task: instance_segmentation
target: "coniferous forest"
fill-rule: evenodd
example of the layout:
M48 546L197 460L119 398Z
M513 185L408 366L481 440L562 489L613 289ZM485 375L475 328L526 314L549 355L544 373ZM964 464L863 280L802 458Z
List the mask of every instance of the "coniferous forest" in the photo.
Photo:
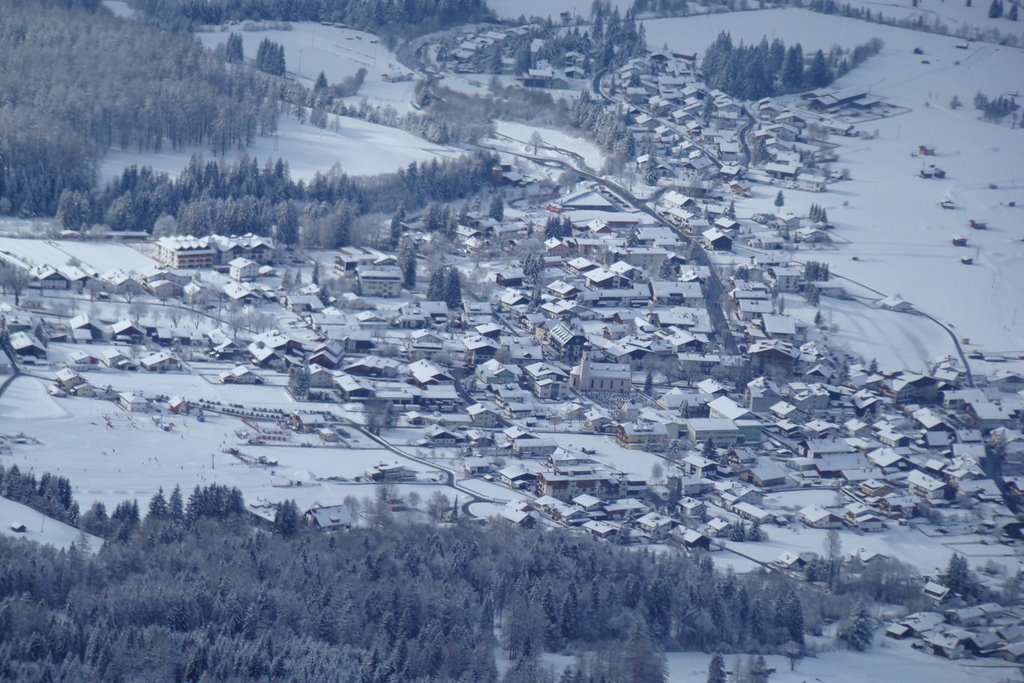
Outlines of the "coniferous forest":
M232 164L193 158L176 180L147 168L130 167L102 190L62 193L56 215L66 229L78 229L100 220L115 230L151 229L161 215L176 217L178 233L200 235L215 231L222 234L269 234L275 225L279 228L297 221L297 203L305 202L306 217L317 217L344 209L350 222L366 211L392 211L397 201L417 208L431 200L449 201L473 194L490 181L496 156L487 152L476 152L451 160L412 163L395 173L354 178L337 171L316 174L308 183L292 181L286 163L279 160L262 165L255 159L245 157ZM287 246L295 246L298 231L275 235ZM345 246L347 240L330 246Z
M168 28L191 30L194 26L204 24L218 24L234 20L324 21L343 23L359 29L382 34L391 43L399 36L419 35L455 24L489 18L490 14L483 0L196 0L131 0L130 4L142 12L152 21Z
M757 45L734 44L730 34L722 31L704 53L701 69L708 86L742 99L754 99L824 87L880 51L883 46L882 41L876 38L856 47L848 54L838 46L826 53L819 49L807 62L800 43L788 47L778 38L769 43L765 37Z
M94 187L97 159L111 146L149 150L198 144L221 150L250 143L258 133L260 119L276 121L277 104L262 96L253 70L228 70L222 58L204 51L191 36L164 32L119 20L97 7L97 0L26 0L0 4L0 89L0 214L53 215L62 189L84 191Z
M96 187L96 165L109 147L150 151L202 144L218 155L251 144L257 135L272 133L285 103L300 107L324 104L303 88L278 78L285 68L282 49L267 40L256 57L258 69L237 67L238 55L205 51L191 35L116 19L95 0L28 0L0 5L0 62L9 66L0 71L0 215L55 215L64 229L81 230L102 223L115 230L151 230L162 215L175 218L183 234L204 234L213 228L226 233L267 233L275 226L296 224L300 206L317 218L330 214L343 217L338 222L347 226L363 212L393 209L397 200L414 209L429 200L448 201L472 194L490 182L494 156L481 152L450 161L412 164L398 172L370 178L351 178L338 171L324 172L306 183L291 180L285 162L244 158L232 164L194 159L177 180L147 168L129 168L105 187ZM426 115L417 120L390 122L428 135L436 124ZM333 102L332 111L374 120L376 113ZM187 14L189 3L166 3ZM233 3L221 3L223 11L233 10ZM418 11L406 2L405 12Z
M123 504L109 517L95 506L83 516L83 525L109 538L95 558L74 548L67 552L0 536L0 680L106 681L131 680L163 681L498 681L495 654L504 653L513 663L503 681L545 681L537 660L542 651L590 653L577 665L590 673L581 680L664 681L664 650L778 651L803 645L804 633L818 621L806 621L801 586L773 575L736 575L717 572L709 559L635 552L581 537L497 527L434 527L399 523L382 512L375 527L331 536L307 530L297 522L294 504L281 505L272 530L253 528L238 490L215 486L196 490L184 501L180 491L152 498L144 521L135 502Z

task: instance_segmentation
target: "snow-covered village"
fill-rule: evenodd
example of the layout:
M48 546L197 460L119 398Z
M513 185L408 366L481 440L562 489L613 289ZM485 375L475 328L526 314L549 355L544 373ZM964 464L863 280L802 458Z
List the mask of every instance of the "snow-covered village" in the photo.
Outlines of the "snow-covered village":
M706 681L710 682L1020 681L1024 671L1024 353L1024 136L1024 39L1016 0L869 2L512 1L267 3L259 12L219 0L202 9L177 0L29 1L0 7L0 80L0 256L0 633L0 680ZM63 95L32 90L72 62L81 80Z

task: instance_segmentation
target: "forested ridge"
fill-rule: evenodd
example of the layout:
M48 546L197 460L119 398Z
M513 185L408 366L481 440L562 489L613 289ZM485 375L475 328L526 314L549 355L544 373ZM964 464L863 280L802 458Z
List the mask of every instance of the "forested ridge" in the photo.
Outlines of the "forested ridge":
M23 0L0 3L0 142L0 214L53 215L62 189L85 191L95 185L97 161L109 146L155 151L167 146L205 145L220 151L249 144L261 130L274 129L279 106L261 95L260 75L249 69L229 69L220 56L205 51L192 36L170 33L116 19L106 11L97 10L95 0Z

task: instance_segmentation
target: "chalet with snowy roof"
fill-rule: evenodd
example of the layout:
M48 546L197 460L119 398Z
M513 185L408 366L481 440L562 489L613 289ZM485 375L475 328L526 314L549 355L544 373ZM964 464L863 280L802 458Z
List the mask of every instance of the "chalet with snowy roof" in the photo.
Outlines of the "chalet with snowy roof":
M648 285L652 303L659 306L702 306L704 302L704 293L700 284L696 282L676 282L661 280L652 280Z
M793 371L801 353L790 344L776 339L767 341L759 341L751 344L747 351L747 355L754 369L762 371L770 370Z
M361 265L356 268L356 281L359 287L359 291L362 296L393 298L401 294L403 280L401 270L396 266L392 265L368 266Z
M767 278L770 285L775 291L787 293L791 293L799 291L800 286L804 279L804 272L802 268L796 265L789 265L787 266L774 266L768 269L767 274Z
M899 372L887 378L881 385L882 392L891 397L898 403L934 403L938 400L941 387L940 383L932 377L910 372Z
M731 251L733 242L732 238L718 228L711 228L701 233L701 240L706 248L717 251Z
M231 369L222 371L218 375L219 381L224 384L263 384L262 378L254 372L252 368L244 365L238 365Z
M751 467L739 468L737 475L740 480L761 488L768 488L784 486L788 481L788 471L780 465L767 458L759 458L756 464Z
M504 422L500 414L494 407L481 403L471 405L467 408L467 412L473 424L479 427L486 428L493 428L501 426Z
M104 329L102 325L85 314L81 314L71 318L68 322L68 326L71 331L74 341L81 343L91 343L95 341L102 340L104 335Z
M111 332L112 338L116 341L130 342L136 344L140 343L145 337L145 330L140 326L127 319L123 319L115 323L111 326Z
M518 290L512 289L504 290L499 299L499 304L502 309L506 311L510 311L519 306L527 304L531 301L530 297Z
M778 403L781 396L778 386L770 380L764 377L760 377L753 380L746 385L744 396L746 408L754 413L762 414L768 412L772 405Z
M908 475L906 481L908 490L911 494L930 502L936 502L944 500L950 497L953 492L951 488L946 483L919 470L913 470Z
M374 482L392 482L413 480L416 476L415 472L398 463L380 463L368 469L364 474L365 477Z
M538 362L523 367L523 375L530 389L537 398L548 400L556 400L561 399L567 387L568 375L559 368L544 362Z
M119 406L127 412L146 412L149 408L149 404L148 400L139 394L131 392L122 392L117 397Z
M304 513L304 521L312 528L325 532L349 530L355 522L350 511L343 505L335 505L327 506L315 505Z
M572 210L595 211L617 211L618 207L613 202L608 199L602 191L588 187L581 190L562 197L557 203L562 209L568 211Z
M866 90L859 88L847 88L839 90L822 89L802 94L801 98L807 102L807 106L813 111L833 113L846 108L868 108L878 104L878 99L870 96Z
M29 271L29 275L31 279L30 286L34 288L45 290L66 290L70 288L71 282L69 278L63 273L52 267L47 265L32 267Z
M650 512L634 520L634 523L639 530L648 535L651 539L656 541L664 539L668 537L672 531L679 523L670 517L656 512Z
M54 384L62 391L73 396L91 396L92 390L87 381L76 371L69 368L64 368L56 373L54 380Z
M661 451L666 447L668 440L668 432L664 424L645 420L638 420L619 424L616 430L616 440L621 446L632 450Z
M984 433L1000 427L1007 427L1012 423L1013 417L1009 411L1001 405L986 399L968 402L964 409L964 416L968 424Z
M181 369L181 362L169 353L163 351L159 351L145 356L140 359L139 363L142 368L150 372L162 372L177 371Z
M493 358L478 365L475 370L474 374L479 381L484 384L505 384L517 382L521 374L521 370L516 366L510 365L506 365Z
M582 291L580 288L569 282L559 279L548 284L545 288L548 294L558 299L566 300L576 298Z
M95 355L80 349L76 349L69 354L67 362L68 366L72 369L80 372L95 369L100 365L100 361Z
M254 280L259 276L259 264L251 260L244 257L237 257L228 262L229 272L229 277L234 280L240 282L246 282Z
M855 529L866 532L873 532L885 530L884 522L876 513L873 509L859 502L853 502L842 509L844 522Z
M711 440L716 445L731 445L737 442L740 434L739 429L731 420L719 418L689 418L685 420L688 438L694 443L701 444Z
M450 383L452 380L452 376L435 364L427 360L423 359L410 364L406 367L411 375L413 381L418 387L422 388L443 383Z
M574 362L580 359L584 351L587 339L583 334L574 327L564 322L559 322L550 329L548 336L548 342L553 351L565 362Z
M47 349L34 334L22 331L11 333L8 339L10 345L16 356L21 360L32 359L45 359L47 356Z
M247 283L243 283L231 281L223 285L221 290L226 297L231 301L238 304L253 304L259 300L260 296L254 288Z
M465 360L468 365L473 366L477 364L493 358L500 348L500 344L489 338L479 335L473 335L463 338L463 344L465 351Z
M840 516L818 505L811 505L801 509L799 514L801 522L810 528L821 529L841 529L844 525L843 518Z

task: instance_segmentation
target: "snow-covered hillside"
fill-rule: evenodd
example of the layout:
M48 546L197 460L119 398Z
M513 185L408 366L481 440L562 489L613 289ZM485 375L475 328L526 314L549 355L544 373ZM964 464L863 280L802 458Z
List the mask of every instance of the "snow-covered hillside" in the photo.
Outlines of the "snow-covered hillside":
M395 80L395 76L410 77L414 74L401 64L393 52L389 51L374 34L310 22L289 23L290 30L243 30L242 26L223 26L196 34L205 46L212 48L226 43L229 32L236 32L242 37L245 58L253 60L261 40L268 39L283 46L289 75L297 77L308 86L312 85L320 72L324 73L329 83L339 83L364 68L367 72L365 81L353 101L365 98L373 105L389 105L401 111L409 111L412 93L415 86L414 80Z
M348 99L353 103L364 101L373 106L391 107L402 113L409 111L416 78L373 34L309 22L290 23L291 30L245 30L240 26L225 26L197 33L198 37L209 49L224 44L232 30L241 35L247 60L253 58L261 41L266 38L284 46L289 75L311 87L321 70L330 83L340 83L365 68L367 75L357 94ZM281 117L276 135L260 137L247 149L228 152L227 159L236 159L244 153L262 160L281 157L288 162L294 179L310 179L317 171L326 172L336 163L349 175L372 175L394 171L412 162L455 156L462 153L451 148L431 144L409 133L347 117L330 117L332 122L325 130L301 123L286 113ZM201 147L141 153L134 150L110 150L98 169L101 183L116 177L129 165L146 165L175 176L195 153L211 159L211 150Z
M293 117L285 115L279 120L277 135L258 137L247 150L236 150L227 155L230 160L245 154L263 161L269 158L282 158L288 162L293 180L310 180L317 171L326 172L336 163L348 175L372 175L395 171L415 161L428 161L434 158L459 156L463 152L453 148L433 144L407 132L353 118L330 116L330 121L337 121L337 131L330 125L323 130L308 123L301 124ZM140 153L133 151L110 151L104 159L100 171L101 180L113 179L126 167L132 164L153 166L157 170L174 175L180 172L194 153L211 159L210 149L186 148L180 150L155 153Z
M18 538L22 538L65 549L74 544L80 545L84 542L88 544L88 551L97 552L104 543L103 539L82 532L78 529L46 516L28 506L0 497L0 534ZM25 532L14 532L10 526L17 523L25 525Z

